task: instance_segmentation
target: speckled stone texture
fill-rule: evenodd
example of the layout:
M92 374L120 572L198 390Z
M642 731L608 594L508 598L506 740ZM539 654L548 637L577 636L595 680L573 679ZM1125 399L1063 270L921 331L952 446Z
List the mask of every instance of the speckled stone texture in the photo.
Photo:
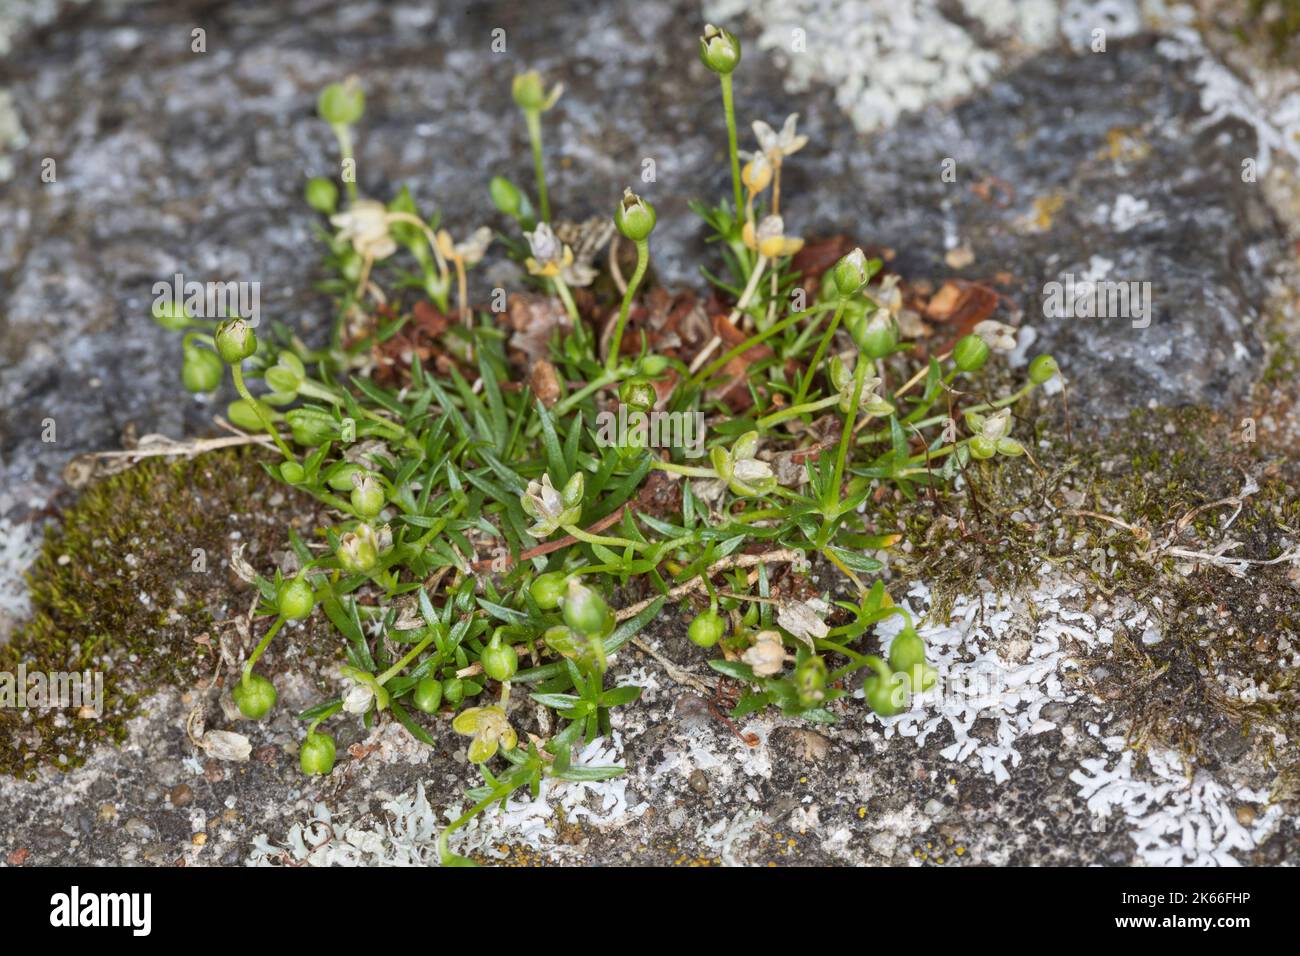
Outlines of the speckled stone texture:
M509 77L526 65L567 86L545 123L553 206L573 220L606 212L652 157L658 182L639 186L658 208L653 267L663 283L703 285L696 268L709 252L686 201L726 192L725 135L716 82L695 57L699 10L692 2L474 4L287 1L219 4L180 2L67 9L61 20L18 36L0 68L27 142L14 150L0 233L0 477L15 521L43 505L71 454L114 446L125 425L176 436L202 434L222 405L179 391L179 342L148 319L152 283L172 277L261 282L262 313L317 336L329 321L329 301L311 288L318 275L315 217L300 198L307 177L331 171L335 147L313 104L322 85L355 72L365 85L368 110L357 134L361 192L387 200L402 183L454 225L495 224L485 186L493 172L531 181L525 128L509 98ZM1280 227L1257 185L1241 181L1241 159L1258 153L1257 132L1241 119L1205 117L1196 54L1176 58L1152 35L1112 41L1105 55L1072 52L1064 44L1024 57L967 101L931 106L870 137L858 133L824 86L788 94L775 58L751 45L736 83L743 148L752 144L747 121L798 113L812 143L790 162L782 193L788 227L805 236L839 232L895 250L894 267L912 279L964 278L992 283L1006 298L1000 317L1031 326L1074 384L1076 429L1153 401L1228 406L1243 398L1261 369L1260 317L1268 278L1285 251ZM503 842L512 861L1132 864L1163 850L1132 835L1147 824L1168 838L1176 862L1198 862L1167 822L1208 826L1233 862L1278 863L1295 844L1294 822L1269 820L1256 767L1186 786L1143 770L1141 786L1128 784L1105 706L1081 696L1037 700L1045 727L1009 743L998 719L973 719L963 732L977 746L1013 746L1019 756L1002 782L980 758L946 752L956 737L941 728L924 741L886 735L860 715L829 730L764 716L743 728L760 738L753 748L711 715L709 703L628 650L614 673L658 685L619 718L628 805L609 810L596 793L594 818L538 838L539 852L515 830L477 840L483 853ZM422 784L439 817L474 780L448 724L431 752L391 727L370 738L354 727L339 742L360 747L328 781L305 783L288 752L298 732L287 718L253 730L253 762L204 765L186 741L180 690L163 691L121 752L103 752L71 776L0 782L0 863L238 863L256 856L259 837L284 846L320 803L355 831L359 861L394 859L385 806ZM1053 319L1043 315L1043 286L1067 273L1152 283L1156 299L1149 328L1124 319ZM669 657L704 669L676 616L664 615L645 636ZM1156 819L1134 818L1107 794L1151 791ZM496 259L471 276L476 297L509 272ZM944 254L965 243L975 258L955 271ZM41 158L57 159L57 183L39 181ZM508 53L490 52L492 28L506 28ZM190 53L192 28L206 29L207 53ZM44 418L58 421L58 443L41 443ZM427 857L429 844L413 837L400 852ZM946 158L956 160L956 181L941 178Z

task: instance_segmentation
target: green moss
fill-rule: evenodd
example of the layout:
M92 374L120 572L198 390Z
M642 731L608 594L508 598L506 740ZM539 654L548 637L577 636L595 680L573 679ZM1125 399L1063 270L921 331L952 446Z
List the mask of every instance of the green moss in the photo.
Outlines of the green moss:
M1046 562L1084 583L1092 601L1120 594L1154 613L1165 639L1149 647L1135 634L1121 633L1081 669L1088 691L1108 701L1129 724L1131 744L1176 747L1196 760L1211 761L1234 735L1259 745L1289 779L1300 771L1297 753L1271 753L1269 728L1300 740L1300 686L1278 645L1283 634L1300 641L1300 596L1286 578L1287 565L1254 566L1244 578L1208 564L1187 575L1186 560L1153 551L1184 520L1174 544L1192 551L1212 551L1225 538L1221 529L1236 508L1213 504L1239 492L1248 474L1262 474L1259 491L1247 497L1227 536L1242 544L1230 554L1264 561L1281 554L1300 527L1300 499L1295 494L1300 461L1257 443L1244 442L1231 420L1201 408L1137 412L1106 436L1067 444L1061 422L1021 422L1050 440L1050 446L1037 452L1041 473L1022 460L999 460L968 470L968 493L912 503L885 501L876 531L899 530L912 545L911 558L896 564L905 576L926 581L934 595L933 617L945 620L957 596L979 594L982 585L1006 594L1026 591ZM1270 690L1273 700L1248 703L1227 691L1230 686L1250 682ZM1128 528L1095 515L1118 519Z
M1280 60L1294 48L1296 38L1300 35L1300 0L1246 0L1246 20L1239 32L1243 40L1249 42L1262 35L1271 48L1272 54Z
M236 532L252 555L264 556L284 546L284 525L305 505L266 474L248 449L171 462L155 458L89 486L55 529L48 530L41 554L28 575L34 616L0 652L0 671L15 672L20 662L30 672L103 672L104 712L100 718L80 717L73 711L0 708L0 771L32 778L41 763L67 769L80 765L97 744L123 742L127 720L141 712L144 700L162 684L191 687L211 677L220 632L212 628L215 615L222 618L245 614L253 595L229 572L227 560ZM208 633L212 646L195 640Z

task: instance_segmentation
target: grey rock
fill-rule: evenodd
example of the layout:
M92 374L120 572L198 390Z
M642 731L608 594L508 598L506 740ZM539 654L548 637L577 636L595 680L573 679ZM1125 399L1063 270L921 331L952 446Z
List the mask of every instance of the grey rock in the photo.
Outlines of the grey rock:
M545 120L554 207L574 220L610 211L623 186L638 183L644 158L655 159L658 182L639 186L659 207L653 264L662 282L700 285L698 265L713 261L686 201L726 192L725 138L716 82L694 55L697 8L689 2L603 4L580 12L562 3L455 6L372 2L333 6L292 0L279 4L233 3L210 26L207 53L189 52L190 29L213 18L197 3L76 9L57 26L19 41L8 68L16 108L31 141L15 155L4 250L0 390L0 452L9 481L48 489L71 453L114 445L126 423L173 434L203 432L223 402L192 398L178 390L179 342L148 319L153 283L172 278L260 281L263 313L317 337L329 322L329 302L311 288L317 273L316 217L300 199L306 177L333 171L335 152L329 131L314 115L315 96L325 83L356 72L367 89L367 112L357 135L362 193L386 199L405 182L426 210L436 203L453 227L493 221L485 181L494 172L531 180L525 129L509 97L509 78L527 65L566 85L564 98ZM976 261L957 274L974 280L1010 272L1007 301L1042 332L1039 346L1055 350L1085 415L1121 416L1137 403L1223 402L1244 393L1261 352L1252 327L1269 263L1280 255L1279 230L1256 190L1238 181L1240 158L1254 149L1252 132L1231 120L1200 130L1193 65L1164 59L1149 38L1136 38L1086 62L1056 49L1031 60L950 113L933 108L869 139L856 134L824 88L794 98L779 89L780 72L759 49L748 49L736 92L746 147L752 118L776 123L795 110L812 143L789 164L783 194L787 222L805 236L838 232L898 250L894 266L910 278L944 278L945 235L970 242ZM1113 263L1110 278L1154 283L1154 316L1145 330L1123 320L1047 320L1041 315L1044 283L1088 269L1096 256ZM1124 164L1098 157L1115 130L1138 130L1149 152ZM1062 204L1049 231L1037 235L1020 227L1038 200L1054 197ZM1122 233L1102 214L1121 200L1147 204L1136 225ZM981 198L970 188L990 176L1013 185L1006 207ZM507 30L509 54L490 52L491 29ZM40 160L58 160L58 182L41 183ZM58 421L58 443L39 440L45 417ZM958 162L955 184L939 177L944 158ZM472 292L483 298L486 266Z

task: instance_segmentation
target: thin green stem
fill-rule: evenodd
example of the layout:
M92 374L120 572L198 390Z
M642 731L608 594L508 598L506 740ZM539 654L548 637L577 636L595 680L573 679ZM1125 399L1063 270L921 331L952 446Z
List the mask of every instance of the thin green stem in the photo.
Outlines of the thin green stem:
M817 401L794 405L788 407L757 420L756 427L761 430L772 426L786 420L819 410L839 401L839 395L835 394Z
M429 635L414 646L411 651L406 654L402 658L376 678L377 683L382 685L388 680L395 676L408 664L435 640L434 632L430 629Z
M722 73L720 77L724 110L727 124L729 155L733 184L735 219L739 223L742 204L742 188L738 155L737 138L733 98L732 77L730 73Z
M801 382L795 398L796 405L804 401L807 395L812 380L818 369L841 320L847 300L841 299L836 306L830 325L824 334Z
M277 615L276 620L259 643L245 665L241 677L241 683L247 685L250 676L257 661L267 648L272 640L284 623L285 619Z
M1032 382L1027 384L1011 395L999 400L989 403L982 403L963 410L963 414L967 412L981 412L1001 409L1017 402L1031 392L1036 387ZM929 417L918 422L913 423L915 428L919 429L946 422L950 417L946 414ZM858 438L858 442L886 440L890 438L890 431L886 430L865 433Z
M853 390L849 412L846 416L840 444L837 453L833 479L826 493L838 498L848 447L851 442L853 426L869 364L865 359L860 359L856 364L854 371Z
M552 409L552 416L558 419L573 407L587 397L603 388L620 380L622 375L616 372L611 371L588 383L579 390L568 396Z
M355 180L355 161L350 129L346 124L331 124L339 146L341 158L341 164L344 168L341 175L350 201L355 203L358 195ZM345 168L351 162L351 171Z
M929 472L929 463L936 459L946 457L967 442L963 441L955 444L943 447L937 450L919 454L908 459L907 465L926 463L926 467L907 468L897 473L897 477L901 477L919 474L925 474Z
M719 476L712 468L701 468L678 464L670 461L654 460L651 467L685 476L717 479Z
M566 282L559 274L551 278L555 288L576 331L581 335L580 320L576 306Z
M619 359L622 337L633 297L643 278L647 268L649 255L648 250L648 240L642 239L635 242L637 253L637 263L633 274L627 286L622 302L619 315L611 341L608 354L605 361L606 370L612 372Z
M691 377L686 384L687 388L696 387L736 357L779 333L807 316L827 311L832 307L824 304L795 313L735 346Z
M231 364L232 377L237 390L240 394L250 405L265 429L273 438L286 460L297 462L296 457L283 440L271 421L267 417L261 405L252 395L245 384L240 363Z
M546 184L544 162L543 156L540 111L534 110L526 110L525 115L531 146L535 171L535 177L540 209L541 221L550 222L550 209Z
M630 547L636 550L643 550L650 546L646 543L618 537L611 537L592 534L573 525L563 525L563 530L575 538L590 544L597 544L609 547Z

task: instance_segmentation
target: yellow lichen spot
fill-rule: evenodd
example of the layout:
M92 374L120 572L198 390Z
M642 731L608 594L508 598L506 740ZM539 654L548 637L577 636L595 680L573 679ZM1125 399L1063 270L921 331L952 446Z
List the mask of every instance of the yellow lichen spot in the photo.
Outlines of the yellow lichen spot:
M800 783L806 783L808 782L808 778L806 776L802 776L798 779Z
M965 848L960 846L955 849L956 855L961 856L965 854Z
M1146 158L1151 153L1151 147L1141 132L1137 128L1116 127L1106 132L1106 146L1098 152L1099 157L1121 162L1135 162Z
M858 815L860 819L864 819L868 809L864 806L858 808Z
M796 839L792 838L787 841L787 846L793 848L796 844Z
M1045 232L1051 229L1056 214L1064 207L1065 199L1064 193L1058 190L1034 199L1032 212L1026 223L1031 231Z
M202 832L192 834L192 844L200 847L205 845L207 840L207 834Z

